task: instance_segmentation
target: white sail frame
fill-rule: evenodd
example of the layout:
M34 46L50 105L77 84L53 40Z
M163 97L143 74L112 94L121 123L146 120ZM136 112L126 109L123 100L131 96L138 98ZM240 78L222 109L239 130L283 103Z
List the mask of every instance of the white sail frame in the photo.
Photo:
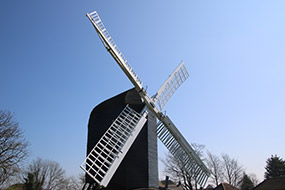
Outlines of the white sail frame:
M150 98L150 97L142 86L142 82L127 61L107 31L100 18L97 12L95 11L86 15L92 23L102 42L105 47L115 60L123 71L134 85L139 94L146 104L147 108L154 113L159 120L158 126L157 133L158 138L168 147L171 153L176 157L183 155L187 161L187 167L190 173L197 181L202 187L205 183L210 175L210 172L190 145L179 131L171 120L161 112L163 108L173 94L176 89L187 79L189 75L183 63L180 64L176 70L172 73L168 79L162 86L154 98ZM159 128L160 127L166 132L163 136ZM159 103L160 111L158 108L155 104L158 99ZM101 185L105 186L109 183L107 183L97 182ZM109 175L109 179L105 181L108 181L113 176ZM175 146L172 146L174 142L175 142ZM165 139L165 135L168 137Z

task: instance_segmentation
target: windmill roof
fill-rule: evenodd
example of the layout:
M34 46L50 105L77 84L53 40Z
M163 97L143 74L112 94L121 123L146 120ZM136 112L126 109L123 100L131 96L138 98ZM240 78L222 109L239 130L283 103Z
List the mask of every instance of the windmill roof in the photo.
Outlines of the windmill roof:
M254 190L284 190L285 188L285 177L278 177L280 178L275 178L267 179L262 182L255 187Z
M239 190L239 189L227 183L223 183L219 184L216 188L213 189L216 190Z

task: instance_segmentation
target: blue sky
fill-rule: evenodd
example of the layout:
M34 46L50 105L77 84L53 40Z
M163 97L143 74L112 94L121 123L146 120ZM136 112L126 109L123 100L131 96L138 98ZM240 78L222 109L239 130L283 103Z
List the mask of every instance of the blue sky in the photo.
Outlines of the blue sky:
M30 143L31 159L39 157L57 161L66 169L68 174L76 175L82 171L78 168L85 156L88 117L93 107L108 98L133 87L127 78L104 48L90 22L85 14L97 10L107 29L147 88L149 94L154 94L172 71L183 59L191 77L178 90L165 108L166 112L184 135L188 141L205 145L207 149L215 154L226 153L240 161L249 173L255 173L261 181L264 174L265 160L275 153L285 159L284 147L285 143L285 88L285 52L285 1L246 0L234 1L223 0L185 1L69 1L65 0L59 1L17 1L1 0L0 5L0 79L1 83L0 108L14 112L27 139ZM161 145L159 157L163 157L165 151Z

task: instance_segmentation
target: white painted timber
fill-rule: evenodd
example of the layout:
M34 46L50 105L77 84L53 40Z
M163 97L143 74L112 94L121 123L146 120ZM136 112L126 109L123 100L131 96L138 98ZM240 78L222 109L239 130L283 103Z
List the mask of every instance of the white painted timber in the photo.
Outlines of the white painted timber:
M174 124L167 115L165 117L161 119L158 123L156 131L157 136L166 147L172 154L175 158L181 160L181 162L185 164L185 167L188 172L193 178L197 180L198 184L201 185L204 183L206 178L203 178L204 175L209 176L211 174L207 167L204 164L191 146L179 131Z
M189 76L183 62L179 65L162 86L153 98L150 97L142 86L142 82L127 61L105 28L97 12L95 11L86 15L92 23L103 44L133 84L149 110L153 112L154 114L160 121L157 126L157 130L156 132L158 137L175 157L179 159L183 159L186 163L186 167L188 171L198 182L201 186L206 183L207 180L210 175L210 172L190 145L176 127L169 117L163 114L161 111L175 91ZM106 186L110 179L111 174L115 173L115 169L112 169L110 173L102 175L95 170L99 177L109 176L106 180L94 180L101 185ZM109 163L108 158L105 158L105 155L99 155L96 157L105 159L104 163ZM121 163L117 161L113 168L116 168ZM118 157L122 159L124 155L128 152L126 151ZM144 112L142 119L147 116L147 112ZM155 104L158 100L159 109ZM86 171L84 166L81 167ZM95 164L93 165L98 168Z
M100 185L106 187L126 154L144 125L146 121L147 111L144 111L141 115L127 105L105 133L98 142L86 158L81 166L82 169Z
M183 61L179 64L179 65L175 70L168 78L157 92L153 99L158 105L160 109L161 112L163 108L174 93L189 76L189 75Z
M113 57L124 72L134 85L138 91L139 90L142 89L142 82L132 68L128 63L128 62L118 47L115 43L106 29L97 12L95 11L93 12L87 15L87 16L92 23L101 40L106 48Z

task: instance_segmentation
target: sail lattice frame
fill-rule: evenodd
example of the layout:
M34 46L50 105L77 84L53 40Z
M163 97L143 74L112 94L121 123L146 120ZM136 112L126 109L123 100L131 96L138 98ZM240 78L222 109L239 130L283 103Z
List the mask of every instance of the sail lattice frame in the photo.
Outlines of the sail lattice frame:
M161 111L165 105L173 94L176 89L187 79L189 75L183 63L179 65L175 71L162 86L154 98L150 98L150 97L142 86L142 82L129 64L118 47L113 40L106 29L101 20L97 12L95 11L86 15L92 23L101 40L108 51L112 56L130 80L134 85L137 91L141 97L144 101L148 109L153 112L160 122L158 125L157 133L158 137L167 147L174 156L179 159L183 159L185 161L188 172L195 178L199 185L203 186L206 182L209 176L210 176L210 172L189 144L175 126L169 118L161 112L155 104L157 101ZM108 175L109 180L101 180L99 184L105 186L112 176L113 175ZM146 118L147 113L145 111L144 115ZM117 161L117 166L119 163Z
M111 125L95 146L90 152L84 161L81 167L95 182L103 186L107 186L111 178L131 146L144 125L146 121L147 112L145 110L141 115L127 105Z
M179 65L175 70L164 83L158 91L154 98L153 98L155 103L156 101L158 106L159 106L161 112L168 101L174 93L182 84L189 76L189 73L188 73L183 61L179 64Z

